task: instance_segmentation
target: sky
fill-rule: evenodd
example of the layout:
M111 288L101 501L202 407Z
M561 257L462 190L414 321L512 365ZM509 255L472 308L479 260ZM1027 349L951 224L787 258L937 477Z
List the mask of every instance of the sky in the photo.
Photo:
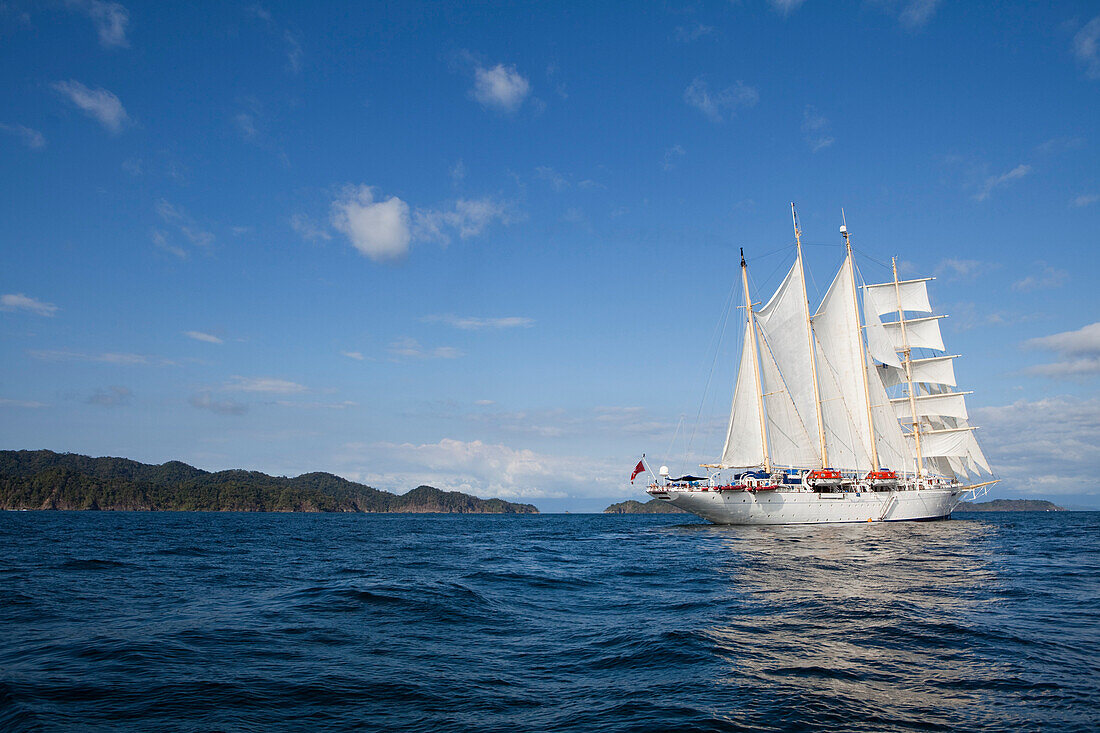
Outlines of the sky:
M905 277L934 276L930 291L951 353L984 449L1000 479L991 497L1049 499L1065 506L1100 509L1100 86L1100 8L1094 2L962 4L920 0L599 3L166 3L6 0L0 4L0 363L0 447L121 456L153 464L177 459L208 470L243 468L290 476L323 470L400 494L422 484L533 503L544 511L599 511L614 500L649 498L628 476L640 456L685 472L721 453L740 339L728 299L740 289L739 248L745 248L755 298L766 300L794 258L790 201L799 208L812 306L819 301L843 257L842 208L863 278L881 282L894 255Z

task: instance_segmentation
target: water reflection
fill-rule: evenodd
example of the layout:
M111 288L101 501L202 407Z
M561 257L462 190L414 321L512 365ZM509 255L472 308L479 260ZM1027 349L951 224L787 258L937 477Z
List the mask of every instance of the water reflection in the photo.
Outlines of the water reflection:
M989 541L994 528L979 522L953 521L936 523L762 527L681 527L674 531L704 532L713 540L714 571L729 584L729 602L714 610L712 621L698 631L708 639L728 676L718 684L737 689L736 703L714 710L721 718L747 725L761 724L761 694L769 714L810 716L819 723L873 729L888 725L953 726L982 717L982 700L976 692L1002 673L973 650L974 636L981 633L979 615L998 579L990 566Z

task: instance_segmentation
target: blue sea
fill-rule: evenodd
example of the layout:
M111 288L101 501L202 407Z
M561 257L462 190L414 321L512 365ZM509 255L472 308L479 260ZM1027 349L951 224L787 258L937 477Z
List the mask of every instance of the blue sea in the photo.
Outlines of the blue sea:
M221 731L775 731L1100 730L1100 512L960 514L953 521L766 528L710 526L685 515L357 515L67 512L0 512L0 730Z

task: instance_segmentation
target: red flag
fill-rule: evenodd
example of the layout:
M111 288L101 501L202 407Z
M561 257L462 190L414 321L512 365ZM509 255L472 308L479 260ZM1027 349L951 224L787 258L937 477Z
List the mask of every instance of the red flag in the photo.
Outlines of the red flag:
M639 461L632 473L631 478L631 483L633 484L635 479L638 474L643 472L645 469L643 461Z

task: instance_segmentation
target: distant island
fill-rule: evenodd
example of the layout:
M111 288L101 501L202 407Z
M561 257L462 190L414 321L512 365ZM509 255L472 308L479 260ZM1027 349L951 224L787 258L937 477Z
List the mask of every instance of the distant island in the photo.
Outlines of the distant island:
M677 513L688 513L686 511L659 499L653 499L644 503L634 500L629 500L613 504L607 507L603 513L616 514L654 514Z
M0 509L15 510L239 511L258 512L486 513L538 514L536 506L483 498L422 485L400 496L325 473L307 473L295 478L275 477L258 472L239 470L208 472L177 461L152 466L123 458L96 458L75 454L25 450L21 451L0 451Z
M1012 499L997 499L989 501L976 503L963 502L954 510L958 512L1014 511L1066 511L1065 509L1048 501L1040 500Z

